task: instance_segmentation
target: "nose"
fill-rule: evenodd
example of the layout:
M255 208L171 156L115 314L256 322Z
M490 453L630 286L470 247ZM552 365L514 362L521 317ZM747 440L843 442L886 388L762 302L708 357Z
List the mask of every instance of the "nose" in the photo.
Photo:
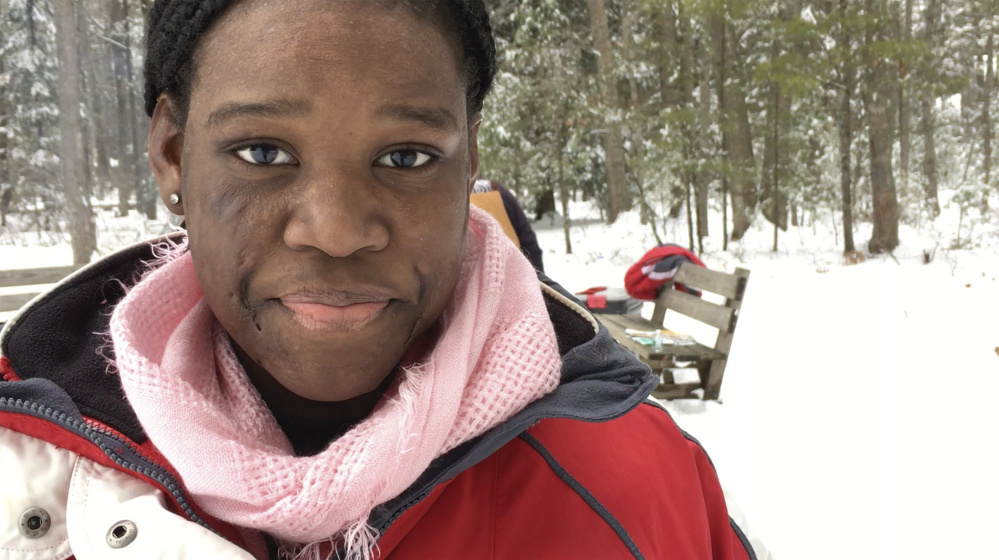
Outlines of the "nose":
M388 244L390 235L386 217L385 204L378 199L376 187L359 178L340 173L307 180L292 202L293 206L290 218L285 227L284 242L290 248L297 251L317 249L333 257L346 257L359 252L383 250Z

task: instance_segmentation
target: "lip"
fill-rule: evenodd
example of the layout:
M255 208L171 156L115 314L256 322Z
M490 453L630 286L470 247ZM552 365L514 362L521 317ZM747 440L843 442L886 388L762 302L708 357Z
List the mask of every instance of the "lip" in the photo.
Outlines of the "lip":
M308 330L316 332L345 332L359 329L376 319L389 303L391 298L384 295L364 294L352 292L331 291L320 293L302 291L286 294L278 298L284 307L291 312L295 321Z

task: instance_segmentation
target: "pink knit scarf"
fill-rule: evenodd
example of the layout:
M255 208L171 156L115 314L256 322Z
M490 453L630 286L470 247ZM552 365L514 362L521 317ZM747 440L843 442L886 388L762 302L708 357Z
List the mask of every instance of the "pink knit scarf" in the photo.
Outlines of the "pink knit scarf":
M413 483L434 458L500 424L534 400L553 390L559 381L560 362L555 335L532 266L505 237L497 222L473 206L460 280L442 320L442 332L425 361L402 370L396 383L368 417L315 456L299 458L236 358L225 333L203 299L189 252L179 255L144 277L117 307L111 321L111 334L123 388L149 438L179 472L187 489L209 514L237 526L264 531L287 543L313 544L293 550L315 553L322 542L331 540L346 546L350 557L369 558L377 537L366 523L372 508L395 497Z

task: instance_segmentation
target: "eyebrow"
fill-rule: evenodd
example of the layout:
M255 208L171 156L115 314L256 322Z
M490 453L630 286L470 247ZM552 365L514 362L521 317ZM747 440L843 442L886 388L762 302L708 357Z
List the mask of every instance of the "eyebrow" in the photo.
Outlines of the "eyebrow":
M382 116L404 121L415 121L443 131L451 132L460 130L457 117L451 112L445 109L437 108L419 107L402 104L384 105L377 113Z
M303 99L278 99L257 103L245 103L233 102L225 103L210 114L207 120L206 128L215 128L236 117L258 117L273 118L301 116L312 110L309 102Z

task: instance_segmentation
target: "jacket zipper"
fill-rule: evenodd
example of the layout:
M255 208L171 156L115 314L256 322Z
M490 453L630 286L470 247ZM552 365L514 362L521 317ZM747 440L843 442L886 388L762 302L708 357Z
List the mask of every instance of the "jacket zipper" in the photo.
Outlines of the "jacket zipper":
M94 426L54 409L29 400L0 397L0 410L20 413L45 419L73 433L83 437L98 447L104 454L118 465L130 471L141 474L155 481L163 491L167 492L190 520L220 536L218 532L193 511L178 482L162 465L147 457L131 442L111 429ZM145 461L149 466L131 462L117 453L108 442L101 441L102 437L112 439Z
M399 508L386 520L380 524L380 527L376 529L381 536L401 515L428 497L433 489L430 490L422 492Z

